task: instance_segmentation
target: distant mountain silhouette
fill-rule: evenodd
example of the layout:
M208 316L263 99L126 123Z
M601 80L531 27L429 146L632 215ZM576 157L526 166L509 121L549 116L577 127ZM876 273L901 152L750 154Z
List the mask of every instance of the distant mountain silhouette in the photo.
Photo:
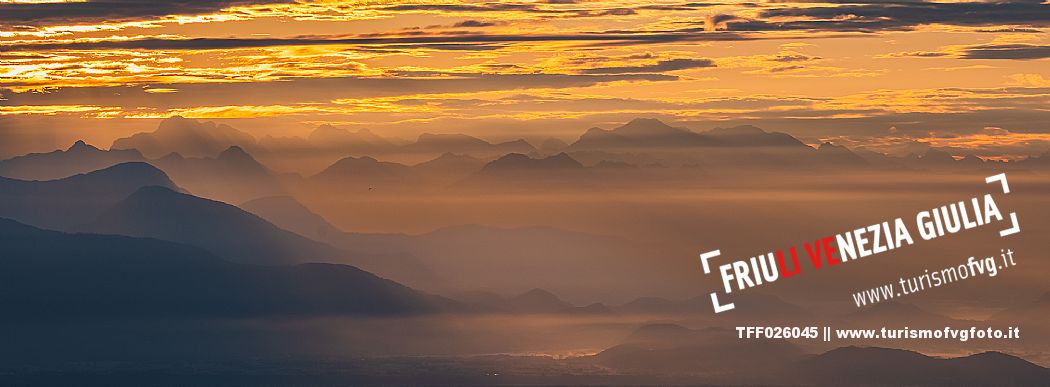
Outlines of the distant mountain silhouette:
M521 153L528 153L537 150L532 145L522 139L499 143L493 143L471 136L463 134L443 134L423 133L417 138L416 142L405 145L399 150L403 153L414 154L431 154L436 155L448 152L459 154L465 154L477 157L490 157L514 152Z
M327 264L304 264L293 266L266 266L238 264L222 260L199 248L160 240L107 235L71 234L42 230L5 219L0 219L0 243L5 251L0 257L0 301L5 307L5 321L58 319L69 322L84 318L101 319L153 318L174 319L206 317L231 317L311 315L405 315L436 312L454 304L449 301L420 293L351 266Z
M378 135L367 129L360 129L355 132L323 123L310 133L307 139L311 144L320 149L338 150L344 154L365 155L391 151L394 145L391 141Z
M521 313L554 313L566 311L574 307L574 306L562 300L555 295L545 290L536 288L510 298L505 303L505 308L511 311Z
M484 173L497 173L503 171L515 171L536 170L545 171L564 170L581 169L585 167L566 153L561 153L548 157L535 159L519 153L512 153L501 157L485 165L481 172Z
M569 144L562 140L555 138L547 138L541 142L537 150L546 154L553 154L561 152L568 148Z
M321 216L313 212L291 197L287 196L275 196L252 200L242 204L239 207L261 217L266 220L280 227L315 240L322 241L341 231L331 224Z
M149 164L140 162L130 162L116 165L100 170L56 180L42 181L27 181L4 178L0 178L0 216L35 226L49 229L68 230L76 226L92 221L109 208L143 187L156 186L172 190L179 189L168 177L165 173Z
M136 161L144 161L143 155L136 150L101 150L82 141L78 140L66 150L57 150L45 153L34 153L0 161L0 176L23 180L53 180L106 168L120 163Z
M743 125L739 126L726 128L717 128L701 133L719 141L719 145L726 146L749 147L801 147L806 145L794 137L785 133L773 132L767 132L760 128L750 125Z
M173 153L152 162L165 171L179 185L196 195L230 203L238 203L262 197L284 195L284 190L278 178L269 170L239 146L231 146L214 157L184 157L177 153Z
M238 146L245 149L254 149L256 142L255 138L249 134L224 124L216 124L212 122L203 122L178 116L174 116L161 121L156 131L139 133L123 138L118 139L113 142L112 149L137 149L148 158L158 158L174 152L189 157L213 157L231 146Z
M401 190L420 184L419 177L412 168L402 164L377 160L371 157L364 157L348 157L341 159L324 170L308 179L310 183L317 185L348 187L360 190L378 189L385 190Z
M608 151L630 149L659 148L674 148L700 146L711 146L720 144L717 140L685 129L672 127L656 119L636 118L622 126L609 130L594 128L589 129L576 141L569 146L571 150L604 150Z
M421 177L442 182L450 182L461 179L480 170L487 163L481 159L466 155L456 154L447 152L434 159L414 165L411 167Z
M1050 378L1050 370L1016 357L996 352L987 352L965 357L943 359L930 357L919 353L905 350L873 347L845 347L832 350L798 363L798 373L802 376L798 382L805 383L845 385L1017 385L1044 385Z
M84 226L81 230L87 232L125 235L139 237L148 237L189 244L202 247L223 258L238 262L265 264L283 264L305 262L333 261L346 254L337 249L279 228L261 218L232 205L177 192L163 187L146 187L139 190L103 213L94 221Z
M732 174L744 169L759 172L793 171L797 172L817 169L842 168L842 166L820 160L822 154L788 134L768 131L748 125L697 132L684 128L673 127L655 119L635 119L622 126L609 130L597 128L590 129L568 148L570 153L593 164L600 160L619 161L641 166L654 165L685 167ZM655 158L655 162L639 162L643 157Z
M548 189L554 187L571 188L565 183L570 183L574 186L593 184L592 180L588 179L591 171L566 153L562 153L544 158L532 158L526 155L518 153L510 153L488 163L477 172L456 184L456 188L473 189Z
M835 145L829 142L825 142L817 147L817 157L823 162L828 163L829 166L866 166L870 164L868 160L851 151L847 147Z
M400 281L413 286L427 286L437 289L442 280L413 255L402 252L369 253L341 249L300 235L278 227L264 219L232 205L158 187L146 187L136 192L103 213L95 220L79 228L79 231L152 238L188 244L204 248L222 258L236 262L271 265L310 262L344 263L359 267L384 277Z

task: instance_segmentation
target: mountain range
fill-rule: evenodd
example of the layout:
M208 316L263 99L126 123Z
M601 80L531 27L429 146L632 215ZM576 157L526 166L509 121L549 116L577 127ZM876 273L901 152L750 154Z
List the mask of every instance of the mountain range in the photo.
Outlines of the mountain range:
M705 176L734 176L743 169L752 173L794 173L848 171L965 171L1009 168L1044 170L1047 164L1039 156L1008 164L980 159L971 155L958 159L937 148L925 147L925 153L899 157L863 150L854 150L827 142L813 148L789 135L745 125L699 132L670 126L658 120L638 118L614 129L590 129L569 145L552 144L540 150L522 140L494 143L462 134L421 134L413 143L388 139L363 129L355 132L322 124L306 138L272 138L257 143L252 135L228 126L176 117L163 120L156 131L115 141L111 150L101 150L79 141L66 150L26 155L0 161L0 176L29 180L50 180L87 172L128 161L147 161L164 170L175 183L196 195L237 204L262 197L288 195L286 187L306 183L319 189L350 188L354 192L378 189L399 191L455 187L517 189L544 188L552 178L566 187L594 189L629 180L641 182L687 182ZM297 161L308 160L319 171L304 179L286 172ZM395 162L403 156L420 161L412 165ZM257 160L284 167L277 172Z
M121 163L146 160L139 151L134 149L105 151L81 141L77 141L65 150L57 150L45 153L33 153L0 161L0 176L25 180L53 180L106 168Z
M238 203L263 197L284 195L285 191L277 173L264 166L239 146L231 146L214 157L184 157L177 153L172 153L150 162L164 171L180 186L196 195L232 203Z
M128 149L136 149L148 158L158 158L171 153L176 153L189 157L211 157L232 146L236 146L251 150L256 148L256 139L250 134L224 124L218 124L209 121L203 122L178 116L174 116L169 118L162 120L155 131L138 133L128 137L116 139L110 148L115 150Z
M5 306L6 321L53 319L72 321L85 318L97 319L150 318L178 319L204 317L230 318L256 316L324 315L407 315L450 310L455 304L441 298L420 293L351 266L313 263L294 265L266 266L228 262L198 247L155 239L108 235L72 234L43 230L6 219L0 219L0 240L5 249L0 261L0 298Z
M143 162L128 162L91 172L54 180L42 181L29 181L0 177L0 217L8 218L39 227L60 230L69 230L94 220L104 212L143 187L153 186L175 191L180 190L163 171Z

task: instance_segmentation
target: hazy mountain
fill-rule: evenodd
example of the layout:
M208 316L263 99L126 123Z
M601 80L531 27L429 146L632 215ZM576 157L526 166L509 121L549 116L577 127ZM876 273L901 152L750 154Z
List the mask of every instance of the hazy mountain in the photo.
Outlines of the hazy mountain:
M94 221L80 228L81 231L153 238L199 246L225 259L238 262L270 265L309 262L322 262L351 264L381 276L414 286L441 290L443 281L424 264L410 254L402 252L367 253L341 249L302 236L278 227L260 217L228 204L177 192L159 187L148 187L141 189L103 213Z
M504 302L504 308L510 311L520 313L553 313L562 312L573 308L574 306L562 300L552 293L542 289L536 288L510 298Z
M341 231L331 224L321 216L313 212L291 197L287 196L276 196L256 199L242 204L239 207L261 217L266 220L282 228L315 240L323 241Z
M481 159L466 155L454 154L449 151L434 159L414 165L412 169L416 171L419 176L427 179L448 182L454 181L465 177L480 170L487 163Z
M829 142L825 142L817 147L817 158L822 162L827 163L828 166L833 166L838 167L845 166L862 167L870 164L868 160L851 151L847 147L835 145Z
M237 146L231 146L214 157L185 157L175 152L152 162L162 169L180 186L196 195L230 203L238 203L262 197L284 195L284 190L279 180L274 173L260 163L243 149Z
M726 128L717 128L704 132L695 132L685 128L672 127L656 119L637 118L619 127L609 130L594 128L588 129L570 148L574 150L604 150L608 151L621 150L651 150L704 147L806 147L802 142L787 134L767 132L759 128L748 125Z
M293 171L303 174L314 174L322 170L341 158L346 157L346 153L338 150L319 148L305 138L297 136L277 136L267 135L259 139L258 144L259 149L253 152L253 156L266 165L280 171Z
M505 190L524 189L529 190L559 188L577 188L597 183L590 178L590 171L580 163L567 154L563 153L543 158L534 158L518 153L510 153L488 163L477 172L456 184L456 188L475 189L492 189Z
M45 181L25 181L0 177L0 216L39 227L51 229L64 230L92 221L109 208L143 187L154 186L178 189L165 173L149 164L140 162L128 162L85 174L80 174L61 179Z
M0 176L24 180L52 180L106 168L120 163L144 160L142 154L135 150L102 150L78 140L72 146L65 150L57 150L46 153L34 153L0 161Z
M924 168L936 168L951 167L956 165L956 160L947 152L934 148L930 148L921 156L915 156L913 159L913 166Z
M806 145L794 137L785 133L775 132L767 132L760 128L749 125L742 125L740 126L725 128L717 128L701 133L702 134L718 140L718 145L724 146L747 147L802 147Z
M601 160L620 161L642 166L653 164L699 168L733 174L742 167L758 171L806 170L814 168L825 168L829 166L819 160L817 152L797 139L787 134L767 131L748 125L725 128L717 128L703 132L695 132L685 128L672 127L656 119L635 119L622 126L610 130L591 128L568 148L573 155L579 154L593 164ZM636 160L642 156L655 158L656 163L641 163ZM594 152L601 152L607 156L595 158ZM593 152L589 156L585 152Z
M346 253L332 247L279 228L259 217L228 204L181 193L162 187L146 187L139 190L103 213L99 218L80 229L87 232L115 234L139 237L148 237L189 244L202 247L223 258L238 262L268 264L282 264L302 262L333 262Z
M400 153L412 155L439 155L448 152L486 158L514 152L521 153L528 153L537 150L532 145L522 139L498 143L493 143L471 136L463 134L444 134L422 133L414 143L404 145L398 149Z
M855 347L851 346L832 350L798 363L797 370L801 383L847 385L1044 385L1050 378L1050 370L1016 357L996 352L987 352L959 358L935 358L907 350L871 347Z
M568 148L569 144L562 140L555 138L547 138L541 142L537 150L546 154L553 154L561 152Z
M425 295L351 266L327 264L305 264L293 266L264 266L230 263L196 247L153 239L106 235L70 234L43 230L0 218L0 238L5 252L0 258L0 302L4 303L6 320L60 319L66 321L89 317L94 319L228 317L348 314L357 315L400 315L432 312L452 304L442 299Z
M111 149L137 149L148 158L158 158L174 152L189 157L211 157L232 146L238 146L245 149L254 149L256 142L255 138L249 134L224 124L216 124L212 122L203 122L178 116L174 116L161 121L156 131L139 133L115 140Z
M406 149L417 150L426 150L431 151L437 149L455 153L465 153L491 151L494 145L484 140L471 136L463 134L442 134L424 133L419 135L415 143L406 146Z
M360 129L355 132L323 123L310 133L307 140L317 148L325 150L337 150L345 154L364 155L390 151L394 144L390 141L366 129Z
M346 157L333 164L318 174L313 176L308 179L312 184L344 187L360 190L368 190L377 189L388 190L392 189L396 190L414 186L419 184L419 177L412 168L402 164L377 160L371 157Z
M672 127L656 119L636 118L624 125L610 130L595 128L588 129L580 138L569 146L573 150L601 150L610 151L634 149L639 150L650 148L677 148L701 146L711 146L721 144L717 139L696 133L684 128L678 128Z
M545 171L566 170L583 169L584 166L567 154L563 153L543 158L531 158L523 154L517 153L510 153L488 163L482 168L481 173L492 173L526 171Z

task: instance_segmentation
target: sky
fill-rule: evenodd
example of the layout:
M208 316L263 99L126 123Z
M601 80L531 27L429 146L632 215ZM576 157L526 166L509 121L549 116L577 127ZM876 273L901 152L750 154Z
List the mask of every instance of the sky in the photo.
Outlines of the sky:
M888 151L920 143L993 158L1021 158L1050 150L1050 3L1040 0L994 1L724 1L720 2L551 0L545 1L405 1L115 0L0 0L0 156L62 148L79 138L105 148L116 138L154 129L160 119L174 115L226 123L259 136L302 136L318 125L327 123L411 140L420 133L467 133L491 140L559 138L571 142L590 126L613 127L636 117L653 117L696 130L747 124L794 135L809 143L828 142Z

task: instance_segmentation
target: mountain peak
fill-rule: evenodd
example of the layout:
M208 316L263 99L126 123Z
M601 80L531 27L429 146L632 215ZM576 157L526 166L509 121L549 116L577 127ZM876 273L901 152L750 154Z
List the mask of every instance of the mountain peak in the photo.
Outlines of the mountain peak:
M240 146L234 145L229 147L218 155L216 159L232 161L236 160L250 160L254 161L254 158L243 149Z
M77 140L74 144L67 149L67 152L75 152L80 151L78 152L89 151L99 151L100 149L88 144L82 140Z
M464 144L481 144L490 145L487 141L468 135L459 133L449 134L421 133L417 139L417 143L449 144L453 144L457 143Z
M511 309L519 312L536 313L559 312L574 306L562 300L548 291L539 288L535 288L522 294L515 296L508 300L508 305Z
M659 126L666 127L670 128L671 127L660 120L655 118L635 118L630 121L623 126Z
M715 135L756 135L767 134L768 132L758 127L751 125L741 125L727 128L718 127L708 131L708 134Z
M509 153L490 163L485 166L486 170L501 169L574 169L585 168L582 164L566 153L563 152L555 155L540 159L533 159L526 155L519 153Z
M636 118L621 126L612 130L615 133L630 136L651 136L672 133L685 132L685 130L672 127L657 119L653 118Z

